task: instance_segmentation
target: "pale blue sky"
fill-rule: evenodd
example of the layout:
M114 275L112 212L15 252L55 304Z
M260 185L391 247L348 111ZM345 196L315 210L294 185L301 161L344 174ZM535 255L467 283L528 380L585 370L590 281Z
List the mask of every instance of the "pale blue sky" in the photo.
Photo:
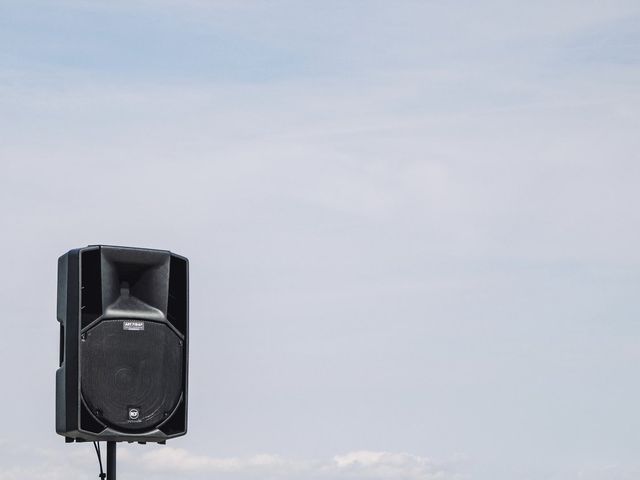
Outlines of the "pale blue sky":
M636 480L640 474L639 360L640 202L640 4L630 1L501 2L381 1L302 2L161 0L35 2L0 0L0 213L5 261L0 287L7 340L0 348L7 388L0 402L11 414L0 437L0 480L81 479L98 473L89 445L65 445L53 428L54 375L58 345L55 312L56 258L70 248L96 243L168 248L191 259L191 386L189 435L163 446L122 446L120 477L250 480Z

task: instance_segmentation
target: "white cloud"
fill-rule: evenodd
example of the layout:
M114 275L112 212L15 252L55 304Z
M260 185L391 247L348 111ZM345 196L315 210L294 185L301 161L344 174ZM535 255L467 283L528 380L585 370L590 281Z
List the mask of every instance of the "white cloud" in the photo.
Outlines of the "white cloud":
M186 449L163 446L150 446L144 447L121 444L118 450L118 473L121 478L141 476L161 478L165 475L172 478L209 478L213 475L222 475L230 479L298 479L303 478L325 480L359 479L410 480L452 480L465 478L458 471L461 461L438 462L426 457L404 453L382 452L360 450L322 459L299 459L270 454L259 454L246 456L222 457L194 453ZM71 450L67 448L35 449L0 441L2 447L0 480L54 480L87 478L88 472L98 470L97 462L91 444L77 445ZM103 462L105 453L103 448Z
M428 458L404 453L357 451L334 457L332 464L332 470L341 474L363 478L398 479L413 479L417 480L430 479L461 478L459 474L455 474L446 467Z
M350 452L327 459L293 459L271 454L265 454L243 457L218 457L194 454L184 449L163 447L144 454L138 459L128 457L131 461L140 465L144 471L189 474L232 474L244 478L296 478L345 479L426 480L463 478L451 465L434 461L430 458L404 453L383 452L362 450Z
M29 445L6 440L0 438L0 480L77 480L86 479L88 469L97 470L97 463L91 444L87 444L86 448L64 449L39 448L36 441Z

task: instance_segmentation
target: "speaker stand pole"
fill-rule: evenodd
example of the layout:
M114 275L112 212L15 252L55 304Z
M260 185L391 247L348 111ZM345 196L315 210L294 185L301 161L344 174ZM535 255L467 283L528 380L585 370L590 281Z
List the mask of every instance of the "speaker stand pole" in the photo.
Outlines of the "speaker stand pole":
M116 441L107 441L107 480L116 480Z

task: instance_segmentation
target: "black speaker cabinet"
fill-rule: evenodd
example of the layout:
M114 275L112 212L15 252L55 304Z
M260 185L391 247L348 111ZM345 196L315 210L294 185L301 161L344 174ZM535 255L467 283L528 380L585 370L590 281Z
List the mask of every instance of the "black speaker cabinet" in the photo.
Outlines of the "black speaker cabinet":
M99 245L72 250L59 258L57 318L60 323L60 365L56 375L56 431L70 441L119 441L160 442L185 434L187 429L188 329L188 260L169 251Z

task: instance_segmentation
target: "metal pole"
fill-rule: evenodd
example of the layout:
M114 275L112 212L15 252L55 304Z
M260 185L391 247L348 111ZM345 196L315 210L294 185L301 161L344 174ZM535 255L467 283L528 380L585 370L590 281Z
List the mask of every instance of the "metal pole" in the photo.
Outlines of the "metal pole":
M112 441L107 441L107 480L116 480L116 442Z

